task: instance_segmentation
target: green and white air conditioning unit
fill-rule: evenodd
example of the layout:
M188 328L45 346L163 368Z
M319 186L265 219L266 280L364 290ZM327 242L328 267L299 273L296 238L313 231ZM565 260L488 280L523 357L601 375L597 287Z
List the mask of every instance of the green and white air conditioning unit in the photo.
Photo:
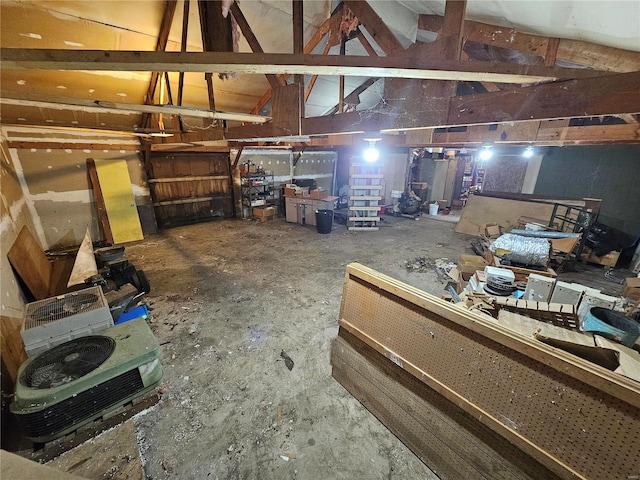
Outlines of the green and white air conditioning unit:
M161 383L163 373L159 358L160 346L144 319L136 319L102 331L99 335L91 335L74 339L56 346L24 362L19 369L14 402L9 407L16 416L25 436L36 443L44 443L63 436L153 390Z

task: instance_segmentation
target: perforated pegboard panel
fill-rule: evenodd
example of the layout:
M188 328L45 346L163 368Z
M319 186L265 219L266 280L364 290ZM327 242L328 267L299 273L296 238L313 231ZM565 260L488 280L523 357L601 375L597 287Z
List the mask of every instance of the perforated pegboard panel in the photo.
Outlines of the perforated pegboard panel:
M413 376L394 364L344 329L340 329L339 335L333 343L331 357L334 377L357 399L420 458L441 480L558 480L557 476L490 429L479 422Z
M385 354L389 358L492 428L564 478L621 479L639 478L640 469L640 410L632 403L638 404L637 391L630 390L627 394L635 400L630 403L531 357L532 346L524 343L520 349L505 345L450 319L450 315L439 314L402 298L403 289L412 287L380 275L372 284L370 270L361 275L357 267L349 267L341 308L341 325ZM431 296L436 306L443 301ZM432 310L443 312L443 307ZM419 371L426 374L421 379Z

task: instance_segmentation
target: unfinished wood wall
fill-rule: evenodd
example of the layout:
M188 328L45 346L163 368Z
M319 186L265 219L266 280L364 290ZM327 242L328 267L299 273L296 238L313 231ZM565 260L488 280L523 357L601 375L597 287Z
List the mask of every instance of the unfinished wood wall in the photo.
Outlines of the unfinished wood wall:
M158 152L152 154L147 169L149 176L149 184L158 226L166 227L209 220L213 218L234 217L234 210L230 171L230 162L228 153L184 153L166 154Z

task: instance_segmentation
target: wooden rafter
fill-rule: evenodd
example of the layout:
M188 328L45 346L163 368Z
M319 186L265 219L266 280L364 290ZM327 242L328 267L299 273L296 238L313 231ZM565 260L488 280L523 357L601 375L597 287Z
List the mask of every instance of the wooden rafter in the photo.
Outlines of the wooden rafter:
M182 25L181 48L181 52L186 52L187 45L188 31L188 25L190 5L190 0L183 0L183 21ZM180 72L179 75L178 88L178 92L177 105L182 106L183 95L184 85L184 72Z
M356 16L361 24L367 31L373 39L387 55L392 55L403 51L403 46L395 37L392 32L366 1L358 1L350 0L343 2Z
M165 51L177 3L177 0L168 0L165 4L157 41L156 46L156 51ZM161 71L152 71L149 85L145 99L145 104L153 104L153 100ZM147 126L151 117L147 114L143 114L141 122L142 126Z
M331 17L330 19L325 20L304 48L303 53L308 55L315 48L329 31L331 21ZM261 111L271 98L272 93L270 88L261 98L249 113L256 114ZM283 78L283 84L286 83L286 79L290 76L286 74Z
M368 54L373 57L378 57L377 53L374 48L366 37L363 33L359 27L356 37L359 41Z
M359 99L359 95L361 94L374 84L379 78L374 77L366 80L347 95L344 100L344 103L350 106L356 106L360 103ZM326 115L333 115L339 112L338 111L339 105L336 104Z
M251 49L255 53L263 53L264 51L258 40L237 3L234 1L231 5L230 10L233 16L241 30ZM285 84L280 82L279 77L274 74L267 74L266 77L272 89Z
M244 148L245 147L241 145L239 147L232 163L232 169L235 169L237 166L241 157Z
M310 80L305 92L304 98L304 102L306 103L317 80L318 76L319 75L313 75ZM331 45L327 42L324 49L323 54L323 55L327 55L330 49Z

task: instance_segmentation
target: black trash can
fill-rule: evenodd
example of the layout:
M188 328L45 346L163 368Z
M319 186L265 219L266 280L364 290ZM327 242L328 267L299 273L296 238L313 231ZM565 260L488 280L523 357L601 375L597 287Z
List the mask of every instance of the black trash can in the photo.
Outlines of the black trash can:
M319 209L321 210L316 210L316 225L318 233L323 234L327 234L331 233L332 228L333 214L333 210Z

